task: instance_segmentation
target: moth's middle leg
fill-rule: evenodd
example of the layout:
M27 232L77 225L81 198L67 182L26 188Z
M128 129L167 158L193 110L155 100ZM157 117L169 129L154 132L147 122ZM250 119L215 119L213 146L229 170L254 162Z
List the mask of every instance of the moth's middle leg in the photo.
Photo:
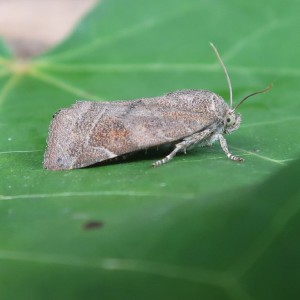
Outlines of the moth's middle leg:
M187 148L196 144L204 140L212 134L212 130L210 129L206 129L206 130L199 132L193 134L187 137L181 142L177 143L174 150L164 158L153 163L152 166L157 167L170 161L178 152L182 152L186 153Z

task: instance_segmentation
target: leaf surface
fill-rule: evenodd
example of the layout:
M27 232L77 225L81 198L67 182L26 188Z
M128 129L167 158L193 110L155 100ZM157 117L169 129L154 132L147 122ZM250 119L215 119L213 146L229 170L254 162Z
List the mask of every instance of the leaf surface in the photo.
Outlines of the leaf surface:
M0 299L99 299L182 299L297 299L300 257L297 234L299 230L299 188L296 180L299 176L299 124L299 106L300 46L296 39L300 23L298 13L300 6L296 0L285 6L278 0L271 3L226 1L162 1L112 0L101 2L87 18L81 22L70 38L50 52L29 62L20 62L10 55L5 44L0 45ZM72 105L77 100L124 100L157 96L179 89L209 89L228 99L229 94L224 74L208 42L216 44L227 67L233 83L235 104L247 94L273 84L272 91L252 99L241 106L243 121L241 128L227 139L232 152L245 158L243 165L228 160L218 144L208 148L195 148L186 155L178 155L169 164L153 169L150 164L165 153L141 154L123 162L79 170L56 172L44 170L42 164L48 128L52 116L58 109Z

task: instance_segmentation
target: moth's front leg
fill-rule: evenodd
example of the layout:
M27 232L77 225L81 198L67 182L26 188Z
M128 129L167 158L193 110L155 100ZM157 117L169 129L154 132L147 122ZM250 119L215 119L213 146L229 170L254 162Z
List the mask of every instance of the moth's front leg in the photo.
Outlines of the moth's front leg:
M170 161L177 153L182 151L186 153L187 148L196 144L203 141L213 133L212 129L207 129L200 132L195 133L185 138L182 142L178 143L175 145L175 149L168 155L164 158L153 163L152 166L157 167Z
M234 155L230 152L228 148L226 139L224 138L222 134L218 134L218 136L217 136L220 142L222 148L225 153L229 159L240 162L244 162L244 158L238 157Z

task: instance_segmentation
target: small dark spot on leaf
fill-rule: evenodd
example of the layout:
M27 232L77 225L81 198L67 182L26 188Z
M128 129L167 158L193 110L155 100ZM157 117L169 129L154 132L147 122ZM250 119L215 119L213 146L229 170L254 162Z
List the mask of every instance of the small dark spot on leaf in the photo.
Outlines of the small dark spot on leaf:
M88 230L92 230L101 228L104 224L103 222L99 221L91 221L87 222L83 225L84 229Z

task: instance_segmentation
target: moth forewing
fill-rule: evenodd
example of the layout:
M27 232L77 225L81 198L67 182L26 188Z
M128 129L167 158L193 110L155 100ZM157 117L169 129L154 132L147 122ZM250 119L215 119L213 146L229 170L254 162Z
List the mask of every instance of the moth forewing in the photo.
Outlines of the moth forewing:
M47 150L45 155L44 166L48 169L57 170L81 168L125 154L164 144L177 143L193 134L214 126L220 120L224 117L227 105L221 97L209 91L201 90L186 90L173 92L161 97L145 98L129 101L98 102L88 101L79 101L71 107L60 111L55 115L50 127Z

